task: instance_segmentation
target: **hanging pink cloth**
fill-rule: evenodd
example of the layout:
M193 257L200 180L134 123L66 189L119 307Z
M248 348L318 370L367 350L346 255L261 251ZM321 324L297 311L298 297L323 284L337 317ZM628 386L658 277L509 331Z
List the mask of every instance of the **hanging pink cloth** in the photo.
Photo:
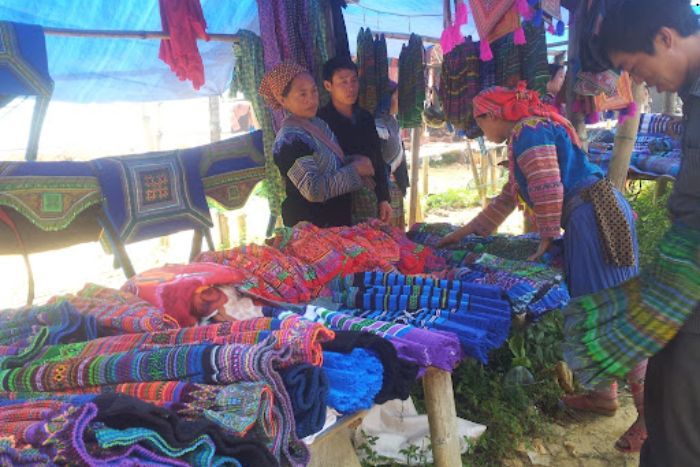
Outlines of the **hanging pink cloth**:
M163 31L170 36L170 40L162 40L160 45L159 58L167 63L180 80L190 80L195 90L199 89L205 82L203 63L196 42L197 38L209 41L209 37L206 31L206 23L199 0L159 0L159 4Z
M458 45L466 41L461 32L461 26L468 23L468 13L466 5L462 0L458 0L456 3L455 22L445 28L442 34L440 43L444 55L446 55Z

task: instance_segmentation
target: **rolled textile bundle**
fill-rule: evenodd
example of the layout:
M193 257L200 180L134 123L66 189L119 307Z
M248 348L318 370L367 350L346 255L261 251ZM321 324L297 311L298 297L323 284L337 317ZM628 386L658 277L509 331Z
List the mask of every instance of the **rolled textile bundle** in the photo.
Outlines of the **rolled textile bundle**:
M324 352L324 361L323 368L326 372L329 384L328 405L342 413L350 413L369 408L373 405L375 397L382 387L383 369L380 361L372 352L361 348L356 348L349 354L342 354L334 352Z
M318 432L323 428L326 417L326 410L329 387L329 383L325 371L320 367L307 364L298 364L280 372L286 389L289 395L293 409L297 436L302 438Z

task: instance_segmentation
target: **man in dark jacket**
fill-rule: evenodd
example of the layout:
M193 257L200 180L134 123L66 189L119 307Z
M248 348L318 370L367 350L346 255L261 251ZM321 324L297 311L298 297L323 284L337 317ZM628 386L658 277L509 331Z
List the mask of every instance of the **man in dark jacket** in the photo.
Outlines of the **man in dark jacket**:
M359 84L357 67L348 57L340 56L325 62L323 71L324 87L330 93L331 101L318 111L318 117L324 120L335 134L346 156L361 155L368 157L374 166L373 189L372 206L357 206L361 202L357 192L353 194L353 212L372 212L372 216L353 216L355 221L361 221L368 217L376 217L385 222L389 221L392 213L386 168L381 153L381 144L376 130L374 117L368 112L357 105L359 90Z

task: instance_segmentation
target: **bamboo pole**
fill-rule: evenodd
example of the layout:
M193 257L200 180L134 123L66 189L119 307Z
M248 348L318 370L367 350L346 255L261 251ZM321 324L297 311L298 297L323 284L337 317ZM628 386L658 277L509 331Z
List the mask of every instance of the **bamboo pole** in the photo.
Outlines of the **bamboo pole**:
M431 438L431 444L433 453L434 467L453 467L462 466L457 428L455 404L451 373L432 367L428 367L423 378L423 384Z
M109 39L147 39L170 40L170 35L162 31L134 31L112 30L91 30L64 28L43 27L45 35L53 35L75 37L85 37ZM226 42L239 42L239 36L235 34L209 33L209 41Z
M608 177L616 188L621 191L625 189L631 156L637 136L640 119L640 111L638 110L635 115L627 119L622 125L618 125L614 141L613 152L608 172ZM633 98L637 105L638 109L641 109L644 85L633 83L632 86Z
M380 31L376 31L372 30L373 34L384 35L386 39L392 39L406 41L410 40L410 34L394 32ZM424 43L429 43L438 44L440 43L440 39L436 37L424 36L421 35L421 39L422 39Z
M411 129L411 179L410 203L409 212L409 227L416 223L417 215L417 207L419 202L418 198L419 186L419 173L420 157L419 159L421 137L422 129L420 127Z

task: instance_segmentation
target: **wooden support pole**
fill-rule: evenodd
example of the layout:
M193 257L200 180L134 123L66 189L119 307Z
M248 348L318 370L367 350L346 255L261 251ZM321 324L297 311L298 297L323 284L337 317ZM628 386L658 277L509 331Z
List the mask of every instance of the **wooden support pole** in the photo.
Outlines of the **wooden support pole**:
M410 34L393 32L379 31L374 31L373 29L372 33L379 35L384 35L386 39L394 39L398 40L407 41L410 39ZM424 43L440 44L440 39L436 37L420 36Z
M675 102L676 104L677 95L676 93L668 92L664 92L663 97L664 97L663 108L663 113L669 115L674 115L676 108Z
M220 106L220 99L218 95L213 96L209 96L209 109L210 131L210 142L217 142L221 140Z
M409 219L409 227L416 223L417 215L417 208L419 201L419 176L420 154L420 149L422 128L418 127L411 130L411 176L410 180L411 184L410 196Z
M493 192L497 192L498 188L497 183L497 159L496 152L501 150L497 148L493 148L488 151L488 158L489 168L491 180L491 188Z
M614 141L613 153L611 159L608 172L608 177L616 188L621 191L625 191L626 182L632 153L636 141L640 119L640 112L638 111L635 115L627 119L622 125L618 125ZM633 83L632 86L633 98L640 110L644 92L643 87L644 85Z
M468 160L472 171L473 179L477 189L482 204L482 208L486 206L486 194L484 185L482 182L481 176L479 172L479 168L477 166L475 157L472 150L470 142L467 139L466 147L466 151Z
M108 39L147 39L170 40L170 35L162 31L134 31L112 30L90 30L63 28L43 27L44 34L53 35L75 37L86 37ZM239 36L235 34L208 33L210 41L225 42L239 42Z
M222 212L217 212L217 220L219 229L220 237L220 245L222 249L228 249L231 247L230 234L230 230L226 213Z
M425 196L429 194L429 157L424 157L422 161L422 196Z
M238 233L239 245L245 245L247 242L247 218L245 213L241 213L237 218L238 224Z
M432 367L428 367L423 378L423 384L431 438L431 443L435 467L451 467L462 466L457 428L456 412L452 382L451 373Z

